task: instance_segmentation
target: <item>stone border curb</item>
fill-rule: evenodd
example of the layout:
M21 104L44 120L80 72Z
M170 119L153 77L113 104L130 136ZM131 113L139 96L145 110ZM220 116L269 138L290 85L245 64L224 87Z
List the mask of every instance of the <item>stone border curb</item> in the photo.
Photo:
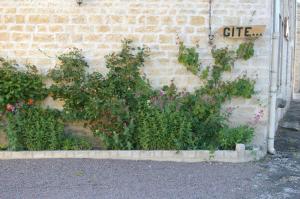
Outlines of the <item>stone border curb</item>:
M75 159L81 158L90 159L107 159L130 160L140 160L161 161L184 162L202 162L207 161L224 162L239 163L252 161L256 161L260 159L266 154L261 151L257 150L245 150L245 145L237 145L236 150L234 151L227 151L229 150L211 152L207 150L179 151L162 151L164 150L150 151L135 150L129 151L120 151L116 150L112 151L107 150L75 151L24 151L18 152L4 151L0 152L0 160L17 159L56 159L60 158Z

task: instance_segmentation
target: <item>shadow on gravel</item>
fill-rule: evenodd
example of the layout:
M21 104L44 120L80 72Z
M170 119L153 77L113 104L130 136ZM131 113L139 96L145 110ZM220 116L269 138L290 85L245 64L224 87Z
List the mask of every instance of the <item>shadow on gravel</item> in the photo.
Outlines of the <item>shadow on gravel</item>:
M279 152L275 155L271 155L267 156L264 160L258 163L258 165L261 169L261 171L256 177L257 181L260 182L260 185L263 191L262 195L258 198L263 199L283 199L287 198L294 199L300 199L300 152Z
M276 155L272 155L267 156L264 160L258 163L262 170L261 174L258 174L257 179L262 183L261 185L265 191L261 196L262 199L266 198L267 199L284 199L282 198L300 199L300 102L292 102L289 110L285 116L280 123L280 126L277 132L275 142L275 147L277 151Z

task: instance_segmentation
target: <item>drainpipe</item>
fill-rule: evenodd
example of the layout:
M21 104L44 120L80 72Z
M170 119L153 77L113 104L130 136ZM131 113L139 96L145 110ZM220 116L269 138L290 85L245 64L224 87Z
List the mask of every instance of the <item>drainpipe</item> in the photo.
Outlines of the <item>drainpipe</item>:
M296 56L297 40L297 28L300 24L297 23L298 16L297 11L298 4L300 4L300 0L299 2L298 0L294 2L295 7L294 8L294 13L293 18L292 20L294 21L293 36L293 47L292 64L293 62L292 69L292 80L294 80L290 83L294 84L292 86L292 99L294 98L295 90L295 74L296 60Z
M277 153L274 147L274 141L276 129L276 123L277 95L277 71L278 58L279 36L279 31L278 29L279 25L280 1L278 0L274 0L273 3L273 21L272 42L272 57L270 71L270 87L269 100L270 104L269 111L269 121L268 134L267 149L268 153L273 154Z

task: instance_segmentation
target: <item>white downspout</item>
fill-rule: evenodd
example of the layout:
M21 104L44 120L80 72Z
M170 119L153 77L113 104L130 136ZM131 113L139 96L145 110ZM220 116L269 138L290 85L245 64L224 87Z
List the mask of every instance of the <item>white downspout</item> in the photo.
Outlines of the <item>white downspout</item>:
M277 70L278 58L279 36L279 29L278 31L279 26L280 0L274 0L273 3L273 19L272 44L272 56L270 72L270 88L269 99L270 103L269 114L269 120L268 137L268 141L267 145L268 145L267 151L271 154L275 154L276 152L275 148L274 147L274 141L276 129L276 123L277 95L277 75L278 71Z
M298 14L297 16L297 8L299 3L300 5L300 0L295 0L294 5L295 5L293 19L294 23L293 34L293 57L292 74L292 99L294 98L295 90L295 74L296 60L296 56L297 40L297 28L299 24L297 23L298 19L297 21Z

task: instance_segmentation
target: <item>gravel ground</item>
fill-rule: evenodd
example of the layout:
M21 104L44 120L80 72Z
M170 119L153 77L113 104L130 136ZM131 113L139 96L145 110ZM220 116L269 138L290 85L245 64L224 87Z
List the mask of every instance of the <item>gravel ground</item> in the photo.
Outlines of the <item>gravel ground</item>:
M209 163L190 164L176 163L168 163L144 161L138 161L88 160L89 159L78 160L66 160L58 159L56 160L0 161L1 180L0 189L1 198L109 198L113 199L120 198L200 198L246 198L254 198L259 195L255 180L252 176L255 176L259 170L258 166L252 163L248 164L231 164Z
M0 177L1 181L0 188L0 198L6 199L15 198L24 198L28 199L37 198L41 199L44 198L82 198L87 199L92 198L111 199L126 198L130 199L151 198L167 198L174 199L178 198L207 199L213 198L232 199L239 198L248 199L255 199L291 198L300 199L300 194L299 190L300 184L300 158L292 155L281 154L272 157L268 157L261 162L241 164L215 163L182 163L139 161L122 161L114 160L66 159L44 160L18 160L0 161Z

